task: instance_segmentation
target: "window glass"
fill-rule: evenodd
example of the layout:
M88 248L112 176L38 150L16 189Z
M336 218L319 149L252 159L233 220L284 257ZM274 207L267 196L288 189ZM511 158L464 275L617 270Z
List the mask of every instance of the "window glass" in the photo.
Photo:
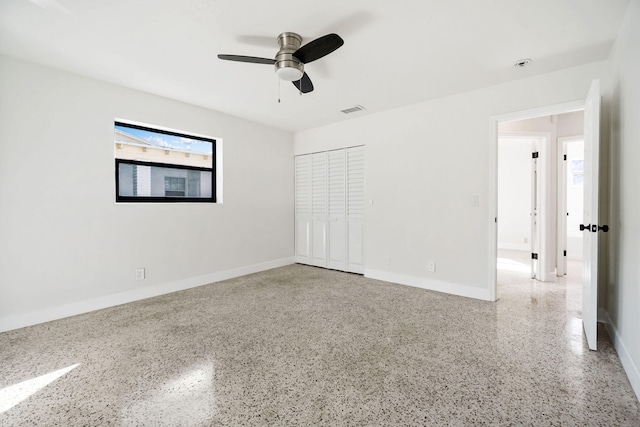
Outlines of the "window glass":
M583 187L584 183L584 159L571 159L570 163L571 185L575 187Z
M124 123L115 122L116 191L116 202L215 202L215 140L210 138L195 136L183 133Z

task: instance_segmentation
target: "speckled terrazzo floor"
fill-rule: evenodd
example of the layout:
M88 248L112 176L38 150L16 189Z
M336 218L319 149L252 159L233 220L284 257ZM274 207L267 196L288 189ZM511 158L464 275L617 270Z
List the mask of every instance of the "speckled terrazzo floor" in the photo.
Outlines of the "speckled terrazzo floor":
M515 260L503 259L497 303L484 302L366 279L361 276L297 265L0 334L0 395L4 389L5 402L0 402L0 425L58 425L63 426L132 425L285 425L289 426L396 425L416 426L463 425L640 425L640 407L605 331L601 330L598 353L587 350L580 324L580 288L576 281L562 279L556 283L531 282ZM21 394L40 378L41 389L8 409L6 390Z

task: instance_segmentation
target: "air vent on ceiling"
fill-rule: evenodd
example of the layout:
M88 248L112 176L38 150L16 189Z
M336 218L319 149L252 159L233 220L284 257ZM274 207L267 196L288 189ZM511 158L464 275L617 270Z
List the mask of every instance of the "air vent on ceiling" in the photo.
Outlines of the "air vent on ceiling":
M359 105L355 105L355 106L345 109L341 110L341 112L345 114L349 114L364 110L365 109L363 106Z
M519 68L523 68L530 64L532 61L531 59L527 58L523 59L521 59L517 61L514 65L514 67Z

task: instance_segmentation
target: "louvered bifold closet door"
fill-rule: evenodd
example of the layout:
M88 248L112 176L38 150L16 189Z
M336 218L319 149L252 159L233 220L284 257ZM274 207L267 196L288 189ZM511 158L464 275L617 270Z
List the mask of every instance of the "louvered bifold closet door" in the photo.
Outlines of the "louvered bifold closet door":
M362 274L364 273L364 244L363 240L364 234L364 213L365 209L364 176L364 146L349 148L346 151L347 180L346 184L347 206L347 271Z
M310 252L311 248L311 159L311 155L295 156L295 261L299 263L310 264L311 260Z
M328 267L334 269L345 271L347 268L346 257L346 153L345 149L328 151L328 246L329 252L328 257Z
M316 266L327 267L327 247L326 243L327 237L327 152L315 153L311 155L311 213L312 217L311 232L311 264Z

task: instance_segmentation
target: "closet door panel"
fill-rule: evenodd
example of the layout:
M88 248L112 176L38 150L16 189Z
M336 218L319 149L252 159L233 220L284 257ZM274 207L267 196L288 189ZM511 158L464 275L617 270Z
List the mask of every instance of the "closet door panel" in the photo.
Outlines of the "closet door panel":
M311 262L310 252L311 213L311 155L295 156L295 257L295 261L299 263L310 264Z
M364 235L363 230L364 229L362 221L352 220L349 222L348 243L349 241L348 257L349 263L348 268L346 271L363 274L364 273L363 260L363 254L364 250L363 243L363 239Z
M311 155L311 222L311 264L316 266L327 267L327 167L327 152L315 153Z
M347 208L347 245L348 249L347 254L347 271L362 274L364 273L364 211L365 207L364 192L364 148L363 146L346 149L347 180L346 184Z
M329 229L328 244L329 254L328 267L334 269L345 271L347 267L346 262L346 182L346 151L343 149L328 152L328 216L329 220L328 225Z
M310 222L308 219L304 219L296 218L296 226L295 233L296 243L295 241L296 254L295 261L300 263L309 264L310 262Z

